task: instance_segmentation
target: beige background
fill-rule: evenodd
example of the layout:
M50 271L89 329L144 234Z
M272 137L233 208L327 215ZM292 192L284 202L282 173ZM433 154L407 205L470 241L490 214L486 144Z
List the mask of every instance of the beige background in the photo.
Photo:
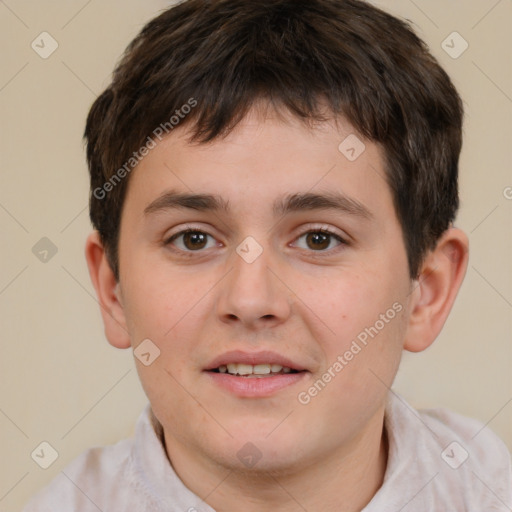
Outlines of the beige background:
M131 434L134 423L146 401L137 380L131 353L118 351L107 344L83 255L84 240L90 229L87 210L88 182L81 138L88 108L107 83L115 61L143 24L170 3L163 0L51 0L44 1L0 0L0 38L2 45L2 65L0 71L0 173L0 226L3 250L0 271L1 344L0 371L2 382L0 394L0 512L19 510L28 497L54 477L67 463L89 446L111 443ZM512 199L511 151L512 100L511 51L511 0L395 0L374 2L395 14L410 19L452 77L465 101L467 113L461 171L462 206L457 224L469 234L471 246L470 268L453 312L441 336L430 350L420 355L406 354L394 387L417 407L445 406L480 419L501 436L512 449ZM44 471L29 456L42 441L48 441L60 454L54 464ZM42 59L30 46L42 31L48 31L60 46L48 59ZM440 45L455 30L469 43L469 48L455 60ZM59 251L44 264L32 253L32 248L42 237L48 237Z

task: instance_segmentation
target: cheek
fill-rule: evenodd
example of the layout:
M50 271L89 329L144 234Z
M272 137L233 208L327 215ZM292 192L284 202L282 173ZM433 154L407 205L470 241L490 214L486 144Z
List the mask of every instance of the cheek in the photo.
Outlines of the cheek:
M159 355L148 367L137 362L137 369L140 380L158 418L180 430L184 412L190 416L195 409L195 402L190 400L190 395L185 391L191 387L190 364L194 357L197 341L200 337L196 335L200 324L199 318L201 301L204 292L194 278L175 273L171 276L166 268L154 266L143 273L128 275L124 282L124 294L127 299L124 306L131 340L134 346L139 344L142 340L149 339L158 347ZM180 432L175 435L184 435L186 431Z
M310 308L311 312L321 320L334 338L343 339L354 335L365 327L372 325L379 318L379 314L384 312L391 307L394 301L393 297L385 283L380 282L377 275L369 273L359 273L348 271L344 271L335 276L331 276L320 284L305 286L299 296L305 297L304 303Z
M357 386L357 382L366 382L371 368L377 373L382 371L386 381L393 375L400 358L404 333L404 320L405 316L404 293L400 291L400 283L391 271L385 272L376 268L372 271L358 272L346 270L335 277L325 281L321 286L303 286L302 296L309 298L305 302L310 311L312 334L322 347L325 368L331 368L340 356L344 359L342 372L351 382L350 386Z
M201 298L201 287L197 286L193 276L180 275L180 273L169 273L169 269L164 266L150 265L142 272L133 272L127 275L122 283L123 295L127 299L124 303L124 308L131 334L138 337L143 336L164 340L171 336L178 326L187 323L187 318Z
M159 356L151 366L144 368L138 365L139 374L147 393L152 394L151 389L180 389L179 383L190 384L190 368L199 364L196 360L201 339L203 338L201 329L205 326L204 311L212 311L209 297L205 295L204 284L198 275L192 276L177 272L170 273L168 268L155 266L140 275L133 274L126 279L124 292L127 298L125 310L130 337L134 346L146 339L150 339L159 349ZM177 401L179 394L173 393Z

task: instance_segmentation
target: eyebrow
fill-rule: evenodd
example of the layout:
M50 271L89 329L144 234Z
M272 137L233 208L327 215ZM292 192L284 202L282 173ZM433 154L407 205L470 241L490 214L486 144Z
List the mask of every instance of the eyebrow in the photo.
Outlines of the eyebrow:
M281 216L292 212L318 210L334 210L365 219L372 219L373 215L368 208L358 201L341 193L330 192L320 193L308 193L291 194L277 200L273 206L273 212L275 216ZM144 215L149 215L157 212L174 209L191 209L201 211L229 212L231 204L220 196L212 194L191 194L171 191L163 194L153 201L144 210Z
M371 219L373 216L369 209L360 202L341 193L337 192L327 192L323 193L298 193L289 195L275 203L273 210L275 215L284 215L289 212L319 210L334 210L351 215L367 219Z
M160 211L172 209L192 209L202 211L229 211L229 203L218 195L204 194L195 194L179 193L171 191L163 194L153 201L144 210L144 215L148 215Z

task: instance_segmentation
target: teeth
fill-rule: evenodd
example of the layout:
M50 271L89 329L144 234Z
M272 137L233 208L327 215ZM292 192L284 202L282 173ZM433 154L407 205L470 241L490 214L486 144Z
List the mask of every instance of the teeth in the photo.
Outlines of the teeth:
M262 375L271 373L271 366L267 364L258 364L260 365L255 365L254 364L252 373Z
M291 368L282 366L277 364L262 364L254 365L239 363L231 363L226 365L222 365L217 369L221 373L228 373L234 375L249 375L253 374L258 375L267 375L273 373L291 373Z
M248 375L253 373L253 367L252 365L244 364L238 364L236 370L236 372L240 375Z

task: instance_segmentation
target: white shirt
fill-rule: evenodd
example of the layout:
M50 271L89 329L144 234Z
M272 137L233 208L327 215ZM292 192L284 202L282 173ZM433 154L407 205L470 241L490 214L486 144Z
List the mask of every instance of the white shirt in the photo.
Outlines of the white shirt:
M444 409L416 411L397 395L391 392L385 414L385 426L389 445L388 462L383 484L371 501L361 512L512 512L512 468L510 454L502 441L489 429L477 421ZM162 441L162 429L148 405L138 420L134 439L124 440L112 446L90 449L72 462L44 489L32 499L22 512L145 512L216 512L183 484L169 463Z

